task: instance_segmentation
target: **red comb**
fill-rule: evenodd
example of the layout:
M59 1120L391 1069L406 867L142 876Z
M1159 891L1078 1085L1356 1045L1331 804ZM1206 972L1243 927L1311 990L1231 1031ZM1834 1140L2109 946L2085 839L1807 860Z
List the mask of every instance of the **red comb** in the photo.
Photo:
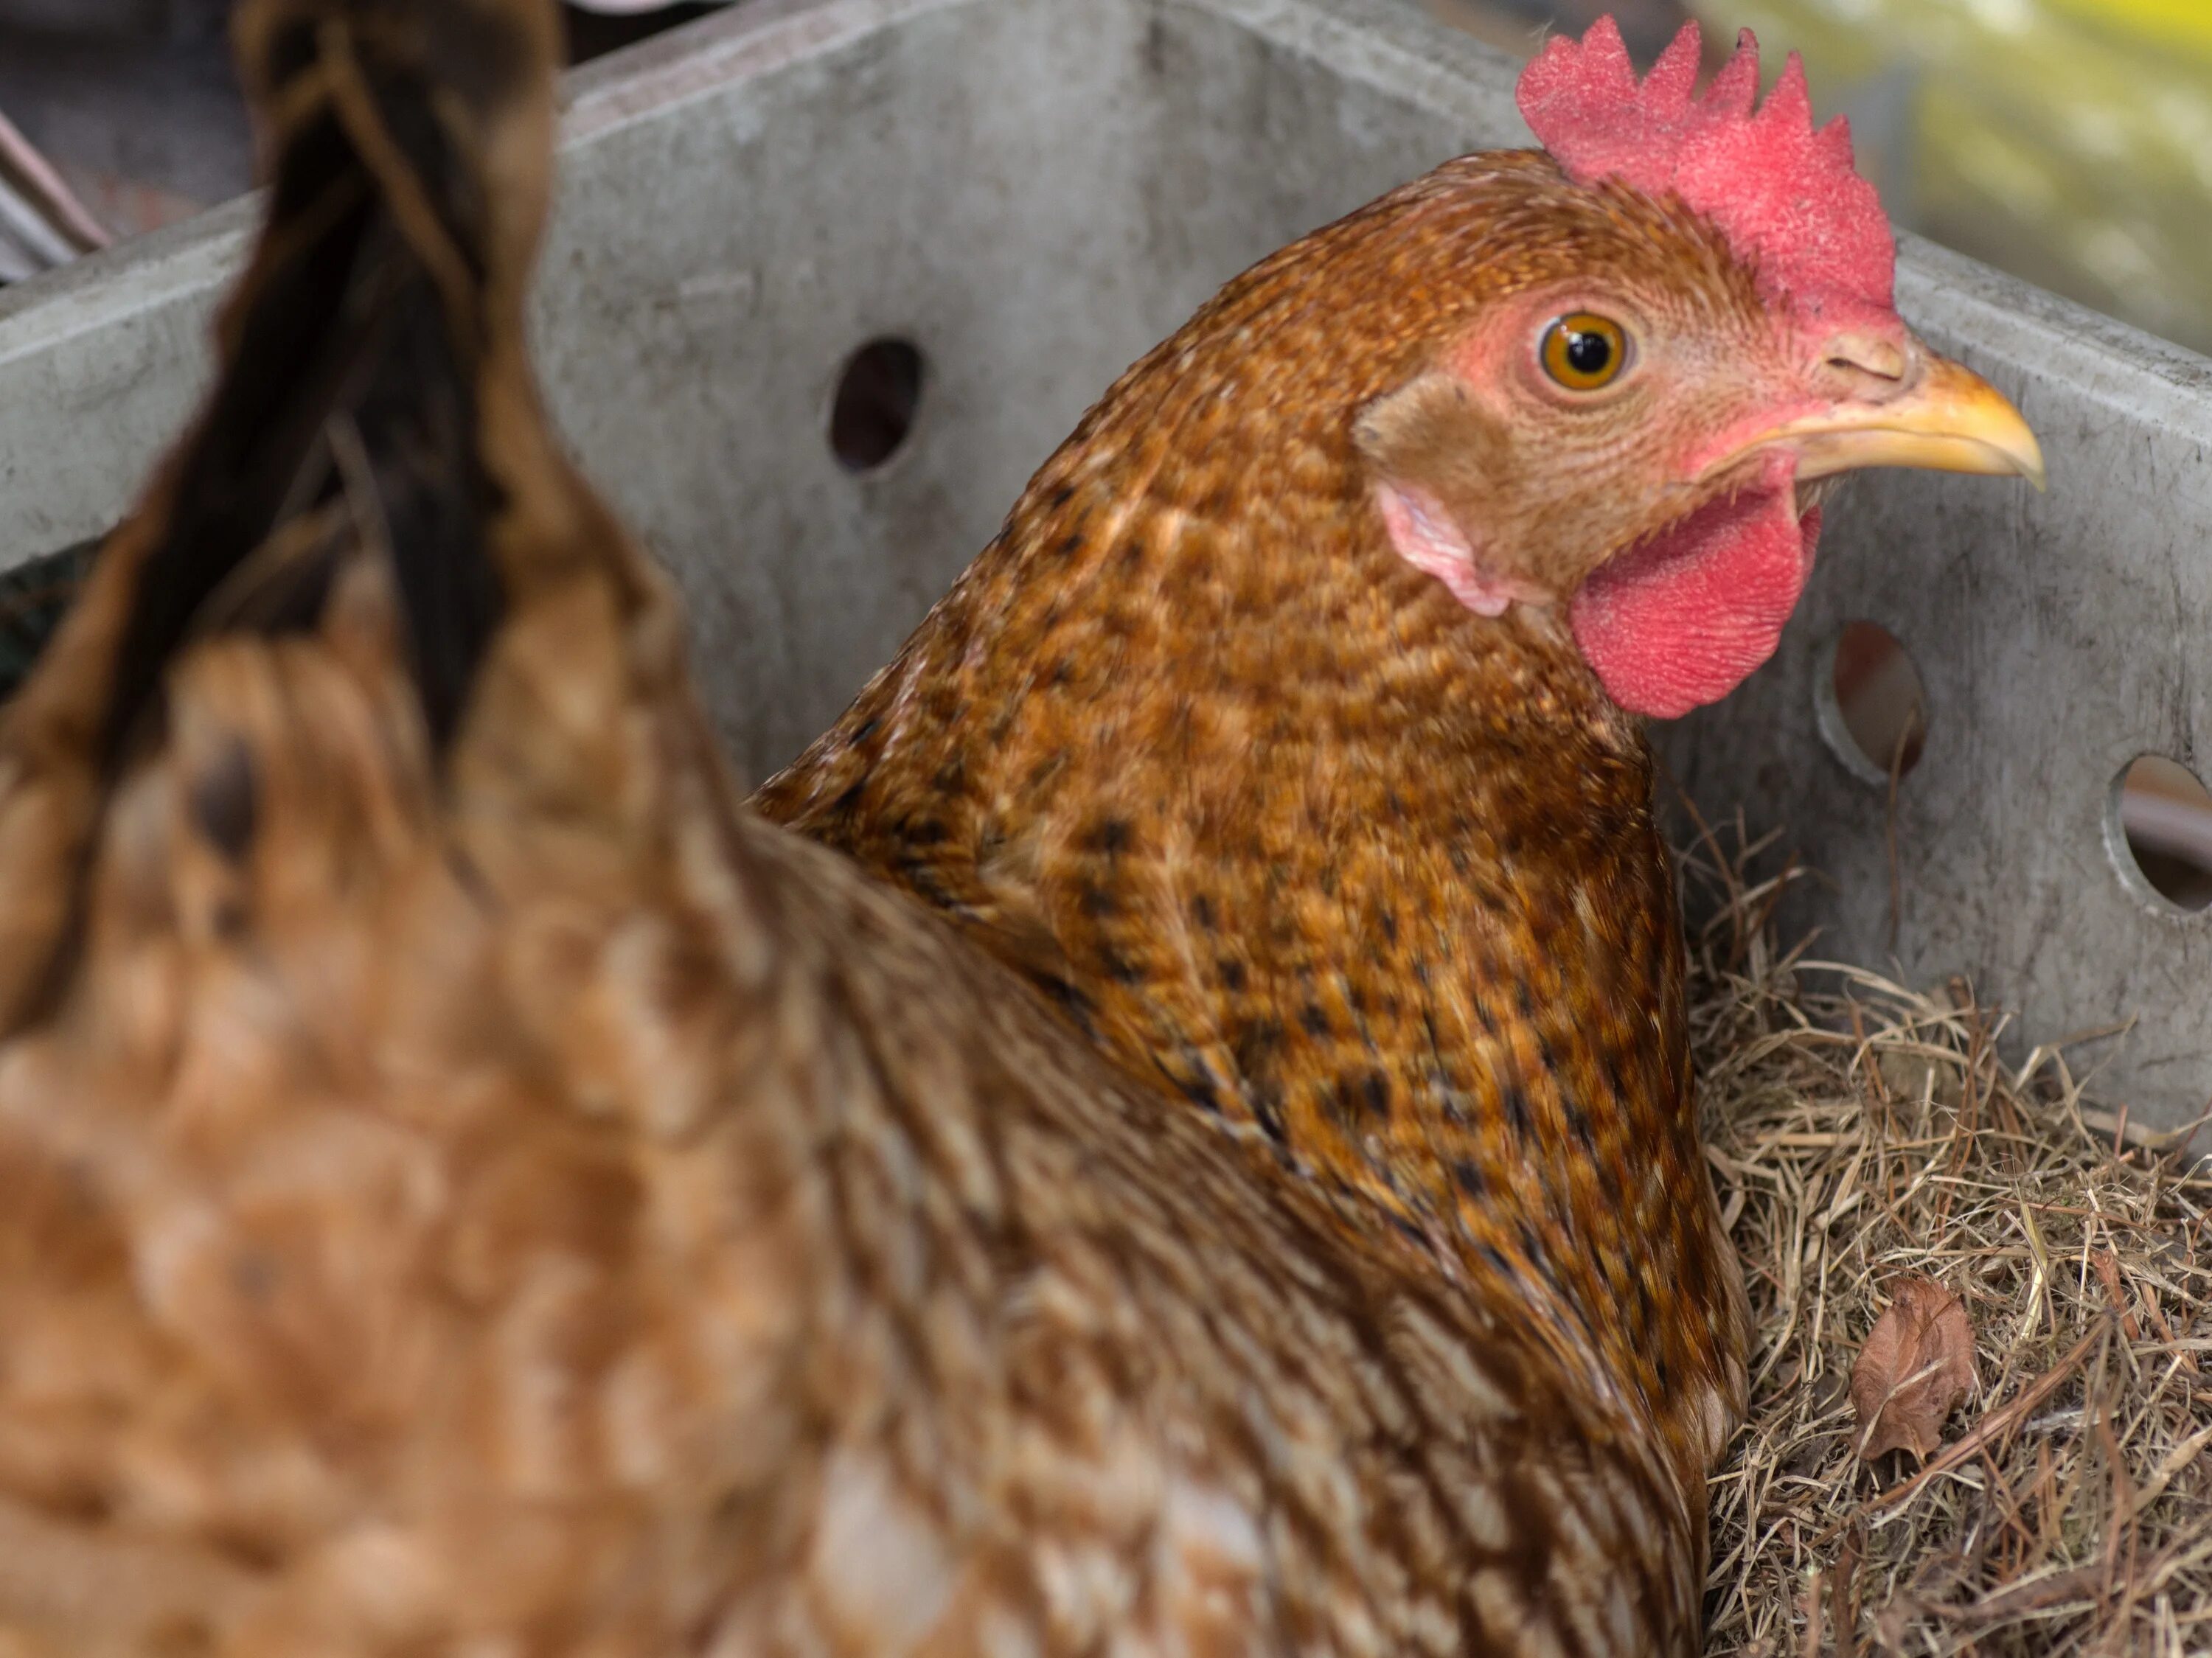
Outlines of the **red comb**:
M1686 23L1639 86L1615 22L1601 17L1580 43L1554 36L1521 76L1516 97L1522 116L1549 153L1579 183L1614 177L1651 196L1672 193L1717 224L1739 257L1755 266L1763 294L1809 315L1893 305L1894 238L1875 191L1855 169L1848 125L1841 117L1815 131L1801 59L1793 52L1774 90L1754 112L1759 75L1757 41L1747 28L1735 53L1700 98L1693 94L1702 43L1696 22Z

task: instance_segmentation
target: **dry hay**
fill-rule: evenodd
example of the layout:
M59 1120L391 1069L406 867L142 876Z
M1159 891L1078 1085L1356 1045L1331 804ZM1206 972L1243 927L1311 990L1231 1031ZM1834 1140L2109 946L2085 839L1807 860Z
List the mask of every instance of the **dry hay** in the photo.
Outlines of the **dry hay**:
M2203 1252L2212 1177L2183 1175L2172 1140L2138 1133L2085 1106L2067 1045L1998 1048L2007 1022L1960 981L1921 994L1869 973L1778 951L1767 919L1792 870L1757 880L1759 846L1723 858L1711 836L1685 865L1719 900L1714 919L1693 939L1692 1010L1711 1162L1729 1229L1745 1264L1755 1324L1751 1418L1714 1481L1708 1651L1714 1654L2178 1654L2212 1652L2212 1320L2197 1315L2212 1283ZM1962 1298L1974 1327L1980 1391L1952 1417L1941 1449L1920 1469L1901 1451L1862 1465L1847 1384L1854 1358L1900 1276L1934 1278Z

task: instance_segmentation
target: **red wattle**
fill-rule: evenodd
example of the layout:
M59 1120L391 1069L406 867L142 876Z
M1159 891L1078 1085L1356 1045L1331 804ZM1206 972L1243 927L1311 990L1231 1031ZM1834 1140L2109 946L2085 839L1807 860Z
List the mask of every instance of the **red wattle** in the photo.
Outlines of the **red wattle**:
M1674 718L1725 695L1771 656L1810 572L1820 525L1818 509L1799 515L1787 475L1725 501L1712 503L1602 567L1585 581L1571 602L1571 617L1577 644L1610 696L1625 709L1655 717Z

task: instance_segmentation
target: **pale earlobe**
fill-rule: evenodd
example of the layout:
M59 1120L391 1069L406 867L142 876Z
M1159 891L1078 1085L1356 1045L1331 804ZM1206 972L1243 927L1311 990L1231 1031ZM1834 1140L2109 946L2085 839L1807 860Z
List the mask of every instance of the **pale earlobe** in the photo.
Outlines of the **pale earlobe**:
M1416 568L1438 579L1470 610L1486 616L1498 616L1515 601L1540 597L1522 583L1492 580L1480 573L1475 549L1463 531L1437 502L1416 488L1384 482L1376 485L1376 498L1389 537L1398 554Z
M1478 616L1503 616L1513 596L1489 585L1474 573L1474 548L1438 505L1418 490L1388 483L1375 485L1375 504L1382 510L1382 525L1399 556L1417 570L1424 570L1451 589L1452 596Z
M1370 465L1376 507L1393 549L1411 565L1441 581L1468 610L1486 616L1499 616L1516 602L1549 603L1554 596L1516 570L1498 568L1500 548L1480 544L1480 529L1470 529L1468 515L1448 503L1486 499L1491 479L1510 474L1504 436L1476 405L1465 386L1447 373L1431 372L1373 401L1360 411L1352 435Z

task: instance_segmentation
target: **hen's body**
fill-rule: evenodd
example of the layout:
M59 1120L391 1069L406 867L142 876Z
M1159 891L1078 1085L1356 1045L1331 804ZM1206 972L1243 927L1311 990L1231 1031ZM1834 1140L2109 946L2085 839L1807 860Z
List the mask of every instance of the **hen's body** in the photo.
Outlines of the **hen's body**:
M1172 1096L1119 1076L1016 979L909 902L735 808L692 697L670 595L558 453L530 390L520 319L550 137L550 9L523 0L255 0L241 51L279 156L270 227L226 322L224 375L207 415L100 567L0 732L0 1645L51 1654L1684 1652L1695 1647L1699 1543L1693 1511L1604 1369L1537 1335L1482 1258L1447 1291L1425 1250L1342 1224ZM1529 1133L1577 1133L1567 1098L1531 1083ZM1422 1006L1358 1011L1317 981L1323 1013L1404 1029ZM1642 762L1595 727L1576 738L1635 789ZM1140 822L1083 856L1158 857ZM1537 1059L1544 1018L1524 1012L1498 1039ZM1398 950L1433 950L1429 920L1400 909ZM1224 907L1269 902L1266 883L1208 888ZM1661 870L1630 859L1622 881L1663 894Z
M1118 383L1034 481L999 537L835 728L757 797L763 813L837 848L958 919L972 937L1065 999L1124 1065L1252 1129L1268 1161L1318 1179L1342 1225L1410 1234L1466 1297L1504 1321L1533 1315L1561 1351L1592 1353L1662 1438L1692 1509L1744 1397L1742 1292L1697 1147L1673 879L1654 820L1652 765L1639 724L1611 704L1559 615L1476 616L1384 540L1348 414L1412 374L1426 340L1503 289L1541 279L1528 260L1608 258L1659 268L1711 254L1684 217L1621 198L1606 245L1571 244L1516 258L1515 238L1569 188L1547 159L1517 154L1466 158L1276 256L1237 281Z

